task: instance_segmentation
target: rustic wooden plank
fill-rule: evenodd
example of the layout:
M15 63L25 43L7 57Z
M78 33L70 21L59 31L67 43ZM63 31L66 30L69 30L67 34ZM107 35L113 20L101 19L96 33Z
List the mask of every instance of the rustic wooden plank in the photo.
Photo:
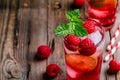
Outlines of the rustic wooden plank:
M0 53L2 53L2 49L3 43L4 38L2 38L3 34L2 36L3 32L4 34L3 30L4 32L3 27L3 23L4 19L3 21L4 16L3 12L6 10L0 9ZM0 60L1 62L1 57L3 56L0 56Z
M19 62L19 66L21 69L22 77L20 79L26 80L27 78L27 72L29 68L27 64L27 62L28 56L27 58L28 54L28 34L29 20L28 22L27 17L26 15L23 19L23 15L24 15L28 12L30 11L26 10L23 9L22 12L20 9L17 17L18 19L16 21L17 25L15 26L14 33L14 51L15 55L14 53L16 60L17 58L18 64Z
M1 18L0 24L1 22L1 27L0 25L1 30L1 34L0 38L1 37L0 41L1 39L0 43L2 44L0 44L1 52L0 50L1 62L0 60L1 65L0 66L2 70L0 70L0 76L1 74L0 80L19 80L19 79L21 76L21 74L19 66L17 62L17 61L14 56L13 45L14 30L15 14L15 10L11 11L10 6L11 8L11 1L9 0L5 0L2 2L6 3L6 5L2 5L4 9L2 9L2 15L0 15L4 17Z
M28 2L30 1L17 0L16 5L17 5L16 8L17 8L16 11L15 26L14 24L15 27L13 33L14 31L14 41L13 46L14 44L13 48L14 46L14 55L17 61L17 63L19 66L21 74L21 77L16 80L27 80L28 76L28 72L30 68L28 64L28 60L29 62L28 57L29 53L28 52L29 36L29 24L30 22L29 19L30 21L29 16L29 4ZM27 6L23 4L28 4Z
M4 37L3 34L6 31L3 29L3 22L4 20L3 20L3 17L4 17L3 10L2 8L0 9L0 64L2 63L2 52L4 51L2 50L3 49L3 41L4 41ZM2 70L0 70L0 75L2 75ZM0 66L1 67L1 65ZM2 7L2 6L1 6ZM5 11L5 10L4 11Z
M107 80L107 76L108 64L109 62L104 63L104 61L101 68L100 80ZM104 45L105 48L103 48L103 59L107 53L106 50L107 45L110 40L109 33L109 31L108 31L106 32L105 33L105 45L104 43L105 47Z
M48 34L47 30L48 32L47 25L48 27L47 22L47 2L48 4L47 0L31 0L31 2L29 2L33 5L30 6L30 10L31 9L29 13L30 13L30 24L29 29L30 27L30 32L29 36L30 38L29 51L28 55L29 59L28 58L29 62L30 68L28 79L29 80L43 80L45 71L46 71L46 65L47 61L46 59L42 60L38 60L35 58L37 49L39 45L48 45L47 39L48 41L48 37L47 34Z

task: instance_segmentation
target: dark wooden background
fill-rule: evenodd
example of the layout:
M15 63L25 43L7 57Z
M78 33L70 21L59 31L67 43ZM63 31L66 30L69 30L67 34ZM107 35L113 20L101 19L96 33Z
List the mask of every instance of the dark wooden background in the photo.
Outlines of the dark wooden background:
M0 80L65 80L66 78L66 72L65 67L64 54L62 44L62 38L54 36L54 28L58 25L62 23L66 23L67 21L65 14L66 11L69 11L74 9L72 6L73 0L0 0ZM36 58L36 52L39 45L47 45L51 47L52 51L51 55L48 59L40 60ZM61 71L56 78L48 78L45 74L46 66L50 64L55 63L59 65L61 69ZM120 80L120 73L118 72L117 74L111 75L107 74L108 64L109 62L105 63L103 63L102 68L101 76L101 80ZM105 33L106 37L106 42L105 46L107 46L107 45L117 28L120 22L120 5L119 5L118 10L116 15L117 17L116 21L113 28ZM81 11L81 18L86 18L86 8L82 6ZM120 61L120 48L113 57L118 61ZM117 41L120 40L120 37L118 37ZM105 50L103 54L106 54ZM119 4L120 3L120 0L119 0Z

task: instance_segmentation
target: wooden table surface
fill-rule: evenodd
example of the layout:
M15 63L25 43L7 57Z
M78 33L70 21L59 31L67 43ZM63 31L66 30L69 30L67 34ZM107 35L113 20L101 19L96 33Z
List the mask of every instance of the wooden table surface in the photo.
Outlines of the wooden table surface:
M68 11L73 10L72 3L73 0L0 0L0 80L64 80L66 77L66 73L64 55L62 44L62 38L54 36L53 32L55 27L60 24L63 23L67 22L67 20L65 16L65 12ZM39 45L44 45L42 44L50 46L52 50L52 52L49 58L48 59L40 60L36 58L36 52ZM61 71L56 78L48 78L45 74L46 66L52 63L54 63L60 65ZM103 62L102 69L100 79L101 80L120 80L120 75L119 71L117 74L110 75L106 72L108 68L108 62L104 63ZM113 28L109 31L105 32L106 37L106 41L105 46L106 47L112 37L118 26L120 22L120 5L119 5L118 10L116 15L117 17ZM120 48L113 57L118 61L120 61ZM81 18L85 18L85 8L80 8L81 10ZM120 40L120 35L117 40L117 41ZM106 52L105 50L103 57L106 53ZM120 0L119 0L119 4L120 3Z

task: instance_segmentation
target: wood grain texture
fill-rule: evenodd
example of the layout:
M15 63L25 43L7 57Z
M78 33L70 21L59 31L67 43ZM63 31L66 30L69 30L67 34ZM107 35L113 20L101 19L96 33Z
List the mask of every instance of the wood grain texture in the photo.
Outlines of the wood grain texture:
M0 75L1 75L0 79L3 80L8 80L8 79L12 80L12 79L16 80L20 79L22 74L21 73L19 63L14 56L13 44L14 38L14 31L15 15L15 7L13 11L11 8L11 5L12 1L5 0L4 3L5 1L6 5L2 7L5 9L1 9L2 14L0 16L2 17L1 20L1 27L0 25L1 29L1 36L0 41L1 39L0 43L1 47L0 53L1 51L1 60L0 65L1 63L0 68L1 66Z
M64 80L68 77L66 77L66 73L64 55L63 47L62 42L63 39L54 35L54 31L55 27L62 23L67 23L68 21L65 16L65 12L70 11L77 8L73 8L73 0L0 0L0 77L1 75L0 80ZM48 45L52 50L52 52L49 58L41 60L36 57L36 55L37 49L39 45ZM120 80L120 72L119 72L115 75L109 75L107 72L109 62L107 62L102 64L102 68L100 78L100 80ZM61 72L54 78L50 78L45 74L46 68L47 65L51 64L54 63L60 66L61 70ZM116 15L117 17L116 21L113 28L109 31L105 32L106 40L105 47L107 47L107 45L115 32L117 28L120 23L120 4L119 5L118 10ZM86 6L84 7L78 8L81 10L81 14L80 18L85 19L87 15L87 11ZM119 56L120 48L113 57L118 61L120 62L120 54ZM106 50L104 48L104 53L103 57L107 54ZM120 35L117 40L118 42L120 39ZM118 0L119 2L120 3L120 0Z

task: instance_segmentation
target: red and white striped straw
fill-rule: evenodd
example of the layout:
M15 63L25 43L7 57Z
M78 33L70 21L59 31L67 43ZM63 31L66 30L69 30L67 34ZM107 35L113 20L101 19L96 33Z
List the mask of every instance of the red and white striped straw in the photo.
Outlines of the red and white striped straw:
M104 61L108 61L111 56L117 51L120 46L120 41L115 45L116 46L112 48L105 57L104 60Z
M112 49L113 44L115 43L116 39L120 33L120 24L117 29L117 30L113 36L113 37L109 44L108 45L107 49L108 51Z

